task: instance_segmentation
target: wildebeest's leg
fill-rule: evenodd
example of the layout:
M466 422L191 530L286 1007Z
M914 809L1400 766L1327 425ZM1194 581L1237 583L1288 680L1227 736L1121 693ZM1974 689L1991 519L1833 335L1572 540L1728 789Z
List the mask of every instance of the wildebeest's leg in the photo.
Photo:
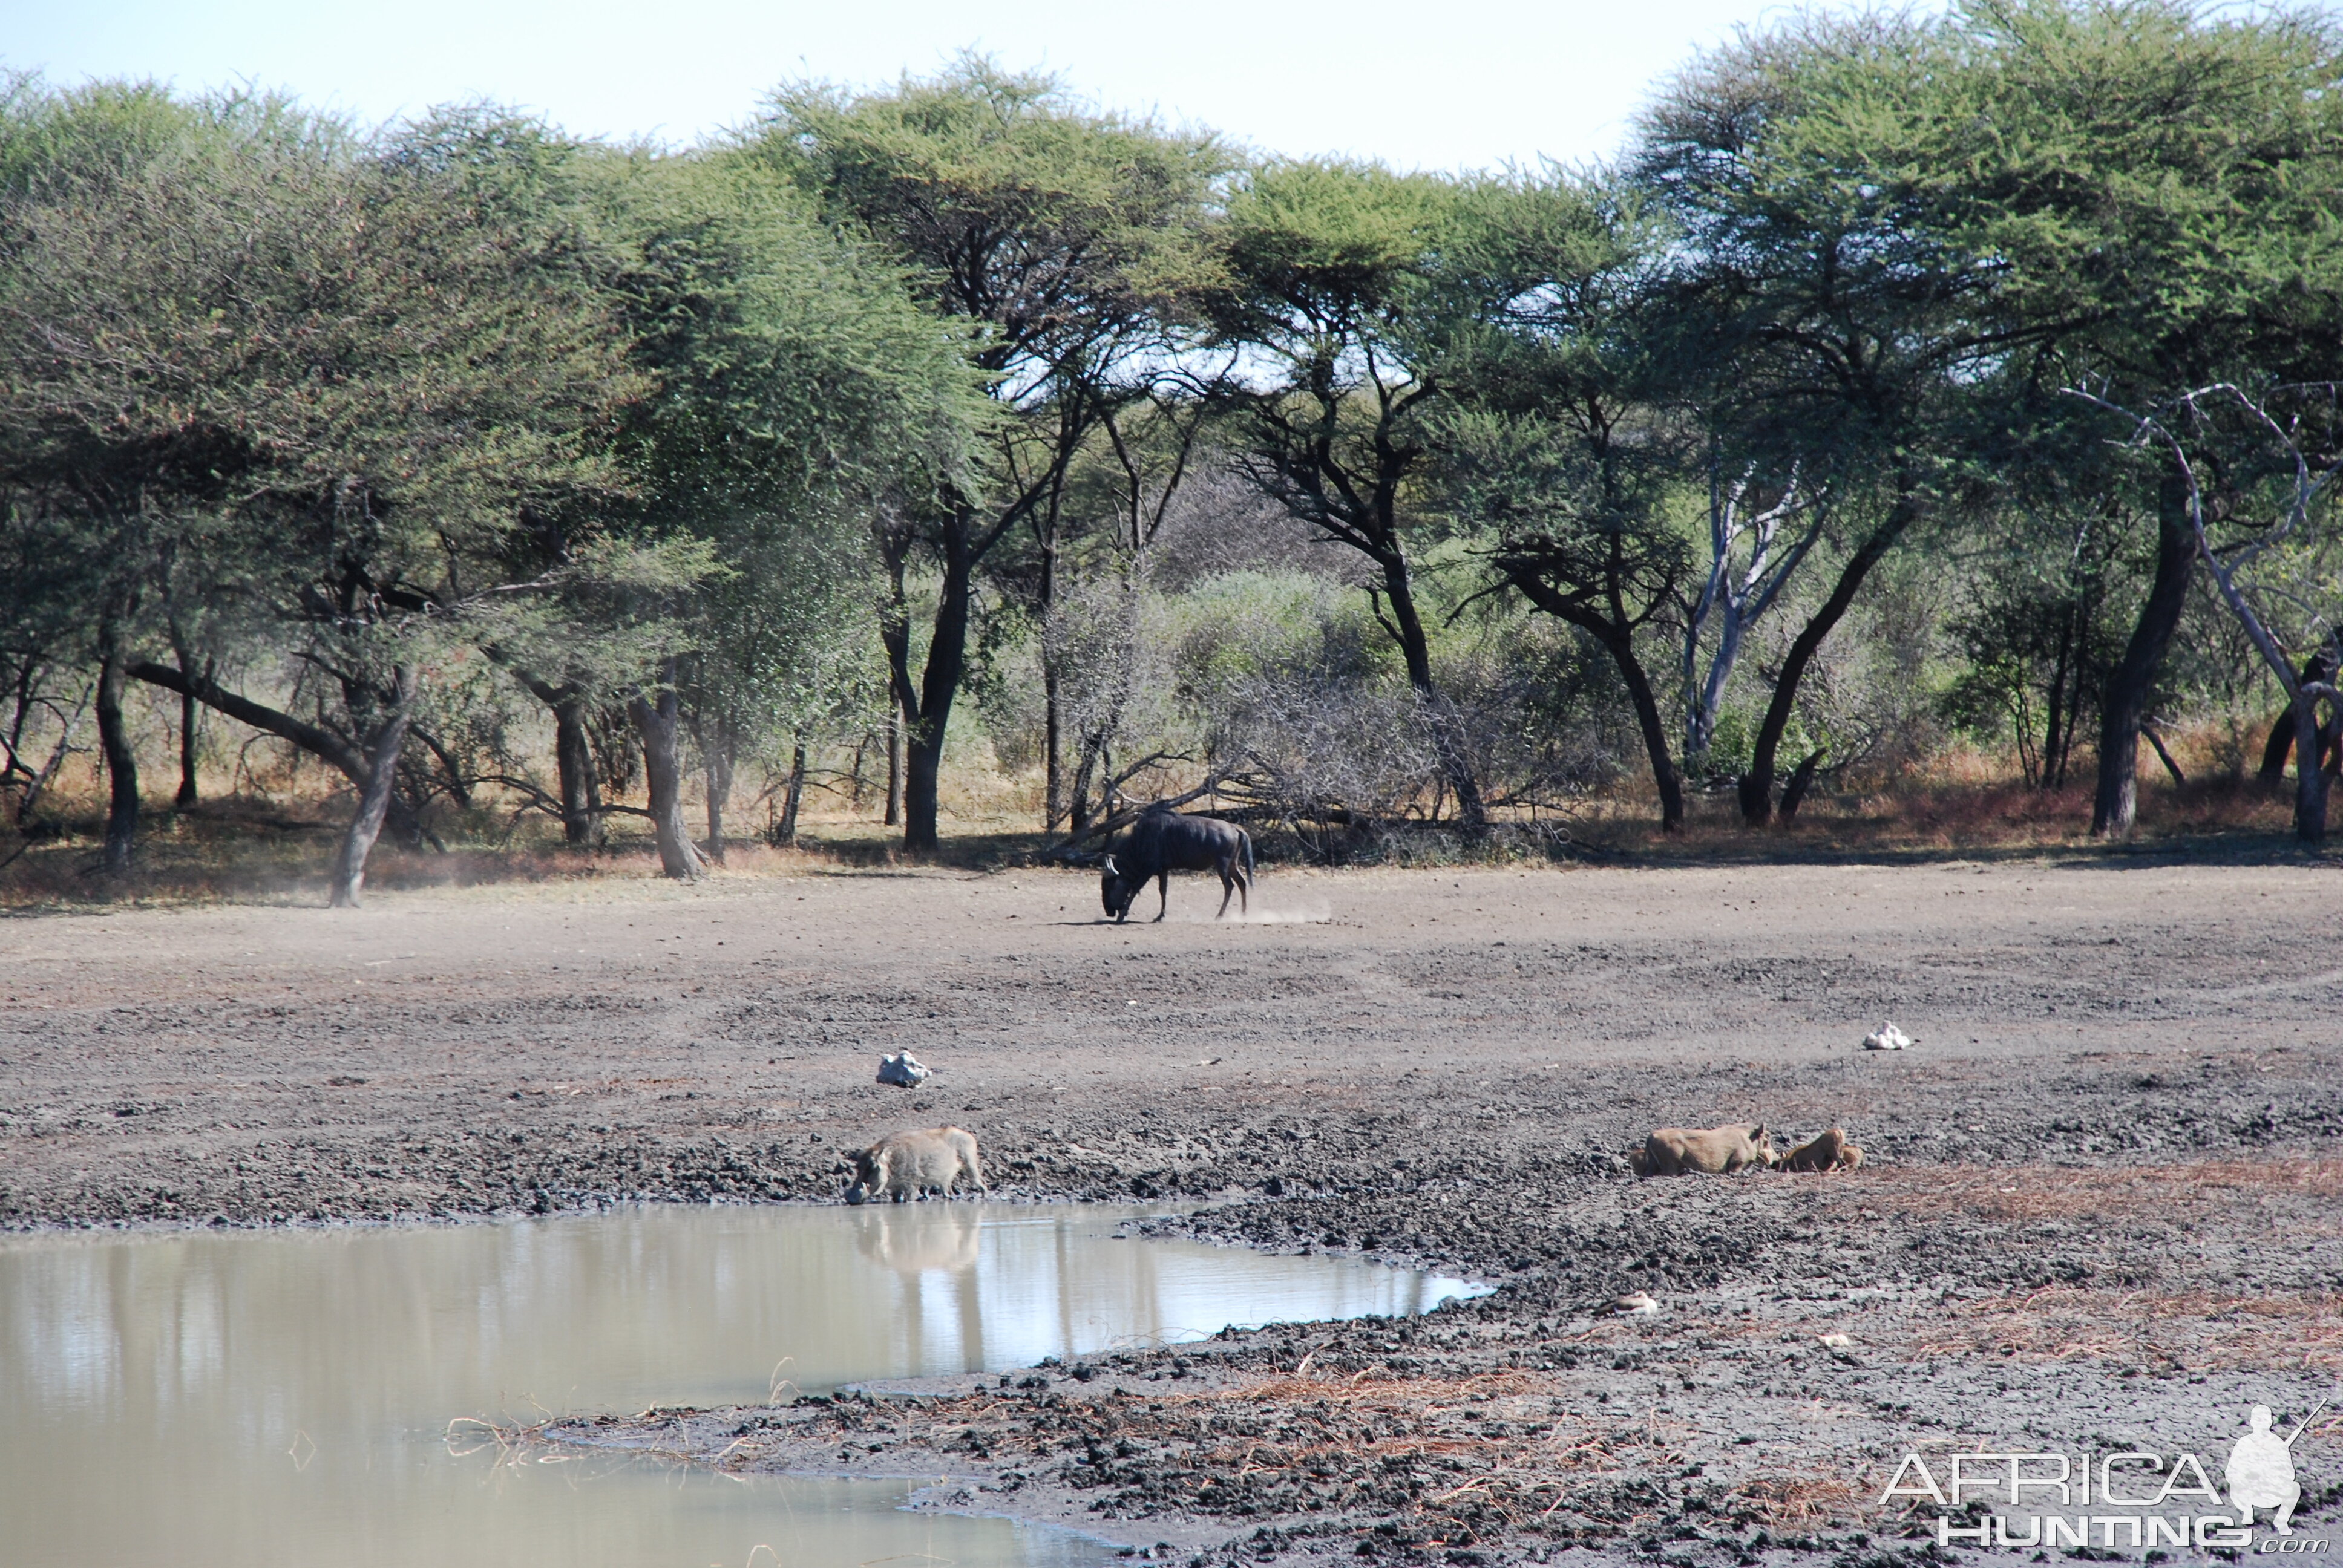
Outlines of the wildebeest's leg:
M1168 869L1158 873L1159 896L1160 901L1158 916L1153 919L1158 922L1162 920L1168 911Z
M1234 893L1236 885L1232 860L1228 856L1222 856L1215 867L1223 885L1223 900L1215 919L1224 918L1227 904Z

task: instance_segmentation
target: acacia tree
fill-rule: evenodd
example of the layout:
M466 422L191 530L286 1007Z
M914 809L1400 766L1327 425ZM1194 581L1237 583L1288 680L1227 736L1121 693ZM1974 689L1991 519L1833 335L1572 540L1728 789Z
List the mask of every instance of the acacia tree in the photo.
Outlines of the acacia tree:
M1229 160L1216 140L1084 109L1050 78L1010 74L970 58L935 78L860 96L817 85L785 88L748 150L788 172L816 196L833 222L868 232L905 263L920 298L958 333L986 379L998 414L978 448L979 473L937 496L903 498L877 533L889 581L880 630L907 734L903 818L906 848L936 849L939 774L950 712L967 675L980 571L1011 531L1047 507L1102 417L1154 376L1177 338L1179 310L1207 265L1207 204ZM913 670L908 575L917 566L935 570L939 587L920 668Z
M980 388L955 344L915 302L898 266L870 244L824 228L803 195L761 158L725 150L682 158L611 160L599 196L626 256L607 283L630 337L630 360L649 383L625 425L618 453L639 482L628 526L650 538L697 548L712 569L638 600L628 613L665 619L656 666L626 694L645 759L649 809L667 875L694 876L699 861L681 817L682 738L696 734L709 778L709 841L720 854L723 809L737 757L785 733L791 746L839 695L837 647L866 602L868 521L886 496L918 503L966 487L969 436L980 418Z
M1669 487L1681 480L1685 440L1653 350L1647 280L1665 235L1617 191L1557 173L1483 185L1464 198L1442 256L1435 364L1453 406L1430 423L1450 511L1493 533L1489 553L1501 579L1539 609L1577 628L1610 658L1630 696L1667 831L1684 824L1683 784L1643 645L1659 626L1678 617L1692 563L1688 542L1664 514Z
M1788 645L1739 788L1744 819L1755 826L1773 819L1778 752L1807 670L1879 563L1964 477L1981 384L2056 327L2029 316L2002 319L1984 308L2001 274L1977 248L1958 244L1902 142L1915 126L1934 126L1941 100L1939 35L1919 21L1873 15L1844 20L1802 17L1766 35L1745 35L1671 82L1644 120L1631 176L1681 231L1664 275L1674 344L1712 417L1785 469L1795 459L1835 477L1834 527L1847 528L1829 589Z
M1254 170L1229 203L1226 235L1229 281L1214 298L1215 321L1226 340L1243 346L1252 384L1234 383L1223 396L1232 413L1240 468L1259 489L1324 539L1364 555L1376 574L1368 590L1376 619L1401 651L1417 707L1463 823L1475 829L1486 820L1483 794L1460 733L1437 689L1414 572L1423 536L1443 526L1438 510L1420 506L1418 495L1431 455L1427 421L1439 397L1433 276L1456 212L1457 188L1434 176L1402 176L1374 166L1289 160Z
M14 244L0 280L0 348L15 370L0 397L0 440L16 481L66 496L116 568L95 610L101 715L116 782L107 859L125 862L136 809L136 766L119 729L122 683L148 679L293 740L342 769L358 792L331 879L335 904L355 904L396 783L419 682L461 622L500 615L538 586L506 575L509 538L529 507L617 487L592 438L633 386L612 350L608 323L549 235L497 199L512 166L542 134L483 114L437 117L371 145L271 101L230 98L193 106L188 132L146 158L48 182L10 204ZM232 609L247 634L338 698L338 715L308 721L143 656L167 569L175 593Z
M2332 673L2343 616L2343 586L2330 571L2298 586L2271 568L2316 543L2311 535L2332 504L2329 493L2343 471L2338 451L2336 384L2249 390L2230 382L2182 392L2165 409L2134 413L2087 387L2071 389L2077 397L2126 421L2134 445L2159 451L2185 485L2187 516L2198 558L2268 669L2287 695L2297 762L2295 829L2303 842L2322 842L2327 829L2328 783L2323 759L2343 719L2343 698Z
M2077 408L2055 396L2062 386L2087 377L2117 401L2146 408L2192 387L2257 374L2299 381L2328 377L2343 347L2332 212L2343 181L2343 107L2332 87L2343 65L2343 25L2313 9L2212 13L2177 0L2023 0L2023 4L1966 4L1916 45L1901 105L1871 99L1878 166L1894 171L1918 232L1940 235L1951 256L1976 258L1976 318L1992 335L2038 346L1998 377L2026 444L2055 462ZM2102 689L2094 832L2124 837L2137 812L2137 745L2199 556L2183 473L2168 461L2154 482L2155 567L2130 635Z
M39 626L45 635L25 656L60 653L95 664L94 704L110 793L102 865L113 874L127 869L139 819L139 782L123 702L140 633L153 611L152 569L185 509L217 504L256 460L248 442L220 423L179 417L172 406L175 357L199 357L195 375L226 371L220 335L206 317L174 323L192 280L166 250L174 237L216 251L222 236L208 196L232 176L233 143L245 142L262 157L300 148L315 129L275 104L236 99L185 105L149 85L100 84L62 94L22 75L9 78L0 107L0 319L12 371L0 391L0 467L11 492L10 543L35 569L10 584L19 638ZM125 338L155 377L113 375ZM138 211L125 236L122 208ZM174 203L173 182L188 194Z

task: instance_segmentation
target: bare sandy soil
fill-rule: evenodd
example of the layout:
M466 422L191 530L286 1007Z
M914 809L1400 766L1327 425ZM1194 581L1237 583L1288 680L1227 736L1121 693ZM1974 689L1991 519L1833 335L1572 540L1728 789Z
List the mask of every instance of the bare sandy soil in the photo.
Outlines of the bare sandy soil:
M948 1476L931 1503L1080 1516L1099 1533L1209 1561L1353 1556L1416 1563L1543 1560L1561 1552L1722 1563L1826 1550L1855 1564L1917 1549L1919 1527L1875 1505L1900 1453L1967 1442L2226 1452L2255 1402L2298 1417L2343 1369L2343 976L2336 870L2089 856L1997 863L1266 875L1252 922L1215 924L1202 884L1175 885L1170 922L1100 925L1094 879L1070 873L858 873L668 885L603 878L528 889L378 896L363 913L254 907L0 920L0 1224L281 1223L569 1210L628 1198L834 1199L836 1149L893 1128L950 1120L980 1133L997 1187L1030 1196L1243 1196L1190 1222L1208 1236L1461 1266L1503 1288L1421 1322L1274 1330L905 1402L679 1414L544 1432L759 1465ZM1653 1126L1762 1120L1790 1138L1841 1124L1873 1157L1857 1173L1634 1181L1621 1155ZM2332 1407L2296 1446L2309 1536L2343 1536L2343 1423ZM906 1047L937 1070L917 1091L875 1085L876 1057ZM1889 1015L1920 1041L1902 1054L1856 1049ZM1662 1310L1622 1318L1613 1298L1640 1290Z

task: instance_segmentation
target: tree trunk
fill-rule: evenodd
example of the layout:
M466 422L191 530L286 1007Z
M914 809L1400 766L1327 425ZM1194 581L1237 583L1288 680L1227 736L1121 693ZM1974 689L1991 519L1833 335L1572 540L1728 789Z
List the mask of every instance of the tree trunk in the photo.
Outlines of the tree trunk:
M246 725L279 738L332 767L362 791L370 777L370 766L364 752L339 736L218 687L210 671L194 680L179 670L144 659L127 664L129 677L185 695L192 693L204 706ZM418 849L427 841L423 825L410 804L393 794L385 824L399 843Z
M1059 703L1059 679L1053 664L1045 660L1043 670L1045 703L1045 830L1054 830L1066 814L1061 750L1061 722Z
M180 809L194 806L199 799L197 771L197 728L200 705L191 693L182 692L179 731L180 779L174 803Z
M2102 703L2101 738L2092 830L2096 836L2120 839L2131 834L2137 815L2137 752L2140 728L2168 646L2184 611L2188 583L2195 565L2197 546L2188 514L2188 491L2184 476L2168 470L2158 484L2158 556L2152 584L2124 655L2108 677Z
M1038 608L1044 632L1041 646L1045 709L1045 768L1044 830L1054 831L1064 813L1059 673L1046 631L1054 608L1058 562L1057 528L1063 480L1061 472L1052 489L1051 502L1036 520L1041 556Z
M942 747L941 722L932 718L922 724L910 739L905 762L904 849L918 853L933 853L939 849L939 787Z
M723 819L732 784L733 762L729 749L723 745L720 739L709 748L705 766L708 831L707 855L718 865L725 863Z
M138 826L139 800L136 755L127 734L121 701L127 675L126 658L119 645L119 631L110 617L100 630L101 664L96 704L103 753L109 781L109 807L106 823L103 865L107 875L118 875L128 870Z
M1476 834L1487 825L1484 803L1463 746L1452 720L1452 710L1436 690L1429 660L1428 639L1414 601L1405 557L1395 549L1380 558L1383 579L1383 593L1392 608L1390 627L1400 645L1419 707L1431 731L1435 754L1447 784L1456 793L1460 820L1469 832Z
M674 660L664 661L661 673L664 685L655 698L639 693L629 701L628 711L643 749L649 806L664 876L679 879L696 879L701 869L700 857L689 839L682 811L678 707L678 698L673 684Z
M902 767L901 726L899 708L890 701L887 723L887 794L883 825L892 827L900 825L901 811L901 781Z
M2295 824L2298 839L2307 843L2320 843L2326 833L2329 776L2322 765L2327 738L2318 720L2318 699L2308 694L2296 699L2294 709L2297 779Z
M931 854L940 849L938 789L950 711L965 672L966 641L972 605L973 562L968 553L969 524L960 518L947 532L939 607L914 709L906 702L910 731L906 738L903 820L905 849Z
M584 697L572 693L553 705L557 744L556 757L565 842L574 846L588 845L597 839L599 822L593 757L588 735Z
M1089 802L1090 786L1096 760L1096 749L1086 739L1081 749L1068 803L1068 823L1070 831L1079 834L1089 827L1091 818Z
M2258 782L2274 789L2283 781L2287 762L2292 754L2295 739L2296 715L2290 706L2273 721L2265 747L2258 772Z
M2259 782L2274 790L2283 781L2286 765L2295 748L2297 716L2291 704L2273 722L2266 743L2258 772ZM2334 681L2337 678L2336 655L2330 647L2313 654L2300 668L2299 679L2304 683Z
M1784 789L1779 809L1780 819L1785 823L1795 820L1828 748L1817 748L1798 764Z
M1639 660L1634 658L1631 636L1603 638L1631 693L1662 808L1664 832L1674 833L1684 829L1685 813L1681 777L1669 750L1665 725L1654 691Z
M2049 689L2045 733L2037 788L2047 790L2063 781L2056 776L2064 725L2070 721L2066 709L2066 668L2073 629L2071 620L2061 628Z
M2143 722L2140 732L2147 740L2177 788L2186 789L2187 783L2186 776L2155 728Z
M329 906L337 910L360 907L368 857L381 831L390 804L407 731L415 691L414 672L401 668L395 671L393 699L377 728L370 746L367 774L352 819L343 835L331 875Z
M806 771L806 749L800 742L793 747L791 768L785 791L783 809L775 831L774 841L779 847L794 847L797 839L799 816Z
M1887 515L1844 566L1829 598L1795 640L1785 661L1754 746L1751 767L1739 784L1739 802L1745 825L1765 826L1774 815L1773 790L1780 744L1795 709L1799 686L1808 665L1853 602L1868 574L1919 514L1919 501L1907 488L1892 505Z
M2067 780L2070 759L2083 710L2082 697L2087 671L2087 661L2084 655L2088 644L2091 611L2088 608L2077 608L2077 651L2072 664L2066 707L2066 720L2062 737L2057 766L2057 787L2064 788Z

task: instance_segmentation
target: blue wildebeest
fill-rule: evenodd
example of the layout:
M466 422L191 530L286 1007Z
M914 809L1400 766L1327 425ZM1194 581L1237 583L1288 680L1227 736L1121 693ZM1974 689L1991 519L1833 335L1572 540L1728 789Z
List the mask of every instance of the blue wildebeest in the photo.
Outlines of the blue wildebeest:
M1151 877L1158 882L1160 905L1156 920L1161 921L1168 910L1168 873L1172 870L1211 870L1218 873L1223 886L1223 900L1216 917L1224 916L1231 895L1240 898L1242 913L1249 908L1249 890L1253 870L1253 854L1249 836L1235 825L1214 819L1181 814L1166 807L1151 807L1141 815L1122 843L1102 861L1101 895L1106 912L1120 924Z

